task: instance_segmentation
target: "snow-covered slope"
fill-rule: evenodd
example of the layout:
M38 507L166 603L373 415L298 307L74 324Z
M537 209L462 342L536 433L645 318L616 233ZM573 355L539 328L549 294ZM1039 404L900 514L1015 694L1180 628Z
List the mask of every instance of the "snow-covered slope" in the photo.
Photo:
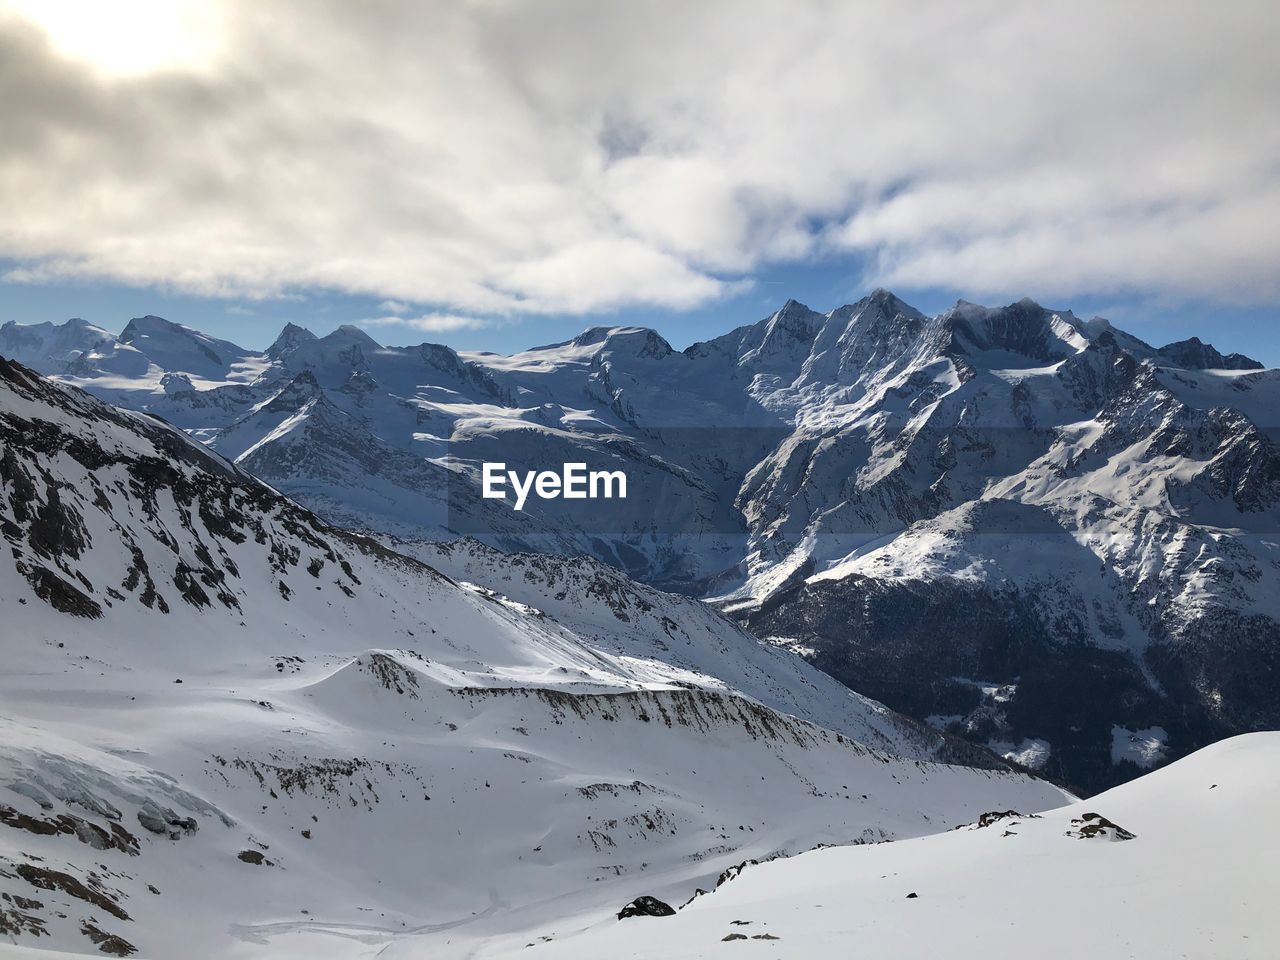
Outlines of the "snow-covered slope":
M615 569L587 557L568 558L541 554L504 554L469 538L448 543L410 542L397 544L398 548L461 581L484 584L486 589L524 604L565 627L597 648L629 659L648 658L686 670L706 685L723 684L772 708L855 738L860 742L902 756L941 760L990 767L993 757L957 738L943 735L850 690L783 647L758 640L702 602L661 591L629 580Z
M211 380L227 379L234 371L247 368L252 369L257 358L253 353L230 342L216 338L159 317L149 315L144 317L131 319L118 337L119 343L132 346L163 370L174 371Z
M95 350L113 343L116 338L110 332L78 318L73 318L61 324L45 323L23 325L11 320L0 327L0 355L43 371L64 371L74 367L81 359L92 355Z
M832 412L830 419L796 432L749 480L750 505L763 519L758 577L727 599L760 635L794 638L827 670L894 706L1019 756L1032 756L1048 770L1087 790L1101 788L1139 772L1110 749L1115 730L1162 729L1165 740L1153 760L1172 758L1230 733L1279 725L1280 568L1273 531L1280 529L1280 452L1268 432L1280 407L1275 373L1174 369L1138 359L1110 329L1021 303L997 312L964 305L934 321L939 348L912 362L877 395Z
M1111 747L1117 731L1163 730L1160 749L1142 754L1152 762L1179 756L1225 735L1280 725L1280 447L1280 374L1194 339L1157 348L1109 324L1024 301L993 309L965 302L930 318L885 290L824 314L791 300L771 316L680 352L643 327L603 328L507 357L430 345L386 348L353 326L319 337L293 325L263 354L253 354L153 318L133 322L135 333L46 370L115 401L162 416L333 522L407 539L473 537L506 550L592 556L644 582L713 600L755 632L803 655L854 689L1044 769L1084 790L1102 789L1142 770ZM531 502L523 513L477 496L482 462L531 471L574 462L628 473L627 500ZM120 372L141 358L141 373Z
M1022 811L1001 812L949 833L887 844L826 849L752 867L669 917L599 918L583 932L564 926L532 952L511 940L480 952L480 957L601 958L694 958L733 954L814 960L855 955L881 958L936 957L970 960L1033 955L1048 958L1268 960L1280 944L1280 917L1273 908L1280 886L1272 865L1280 852L1280 831L1271 801L1280 786L1280 733L1246 735L1211 746L1171 766L1083 802L1033 817Z
M164 957L279 957L466 956L495 936L534 938L569 917L600 914L646 892L679 900L741 860L795 852L823 843L916 836L1005 805L1042 809L1061 801L1060 790L1021 774L936 763L940 742L860 697L844 696L823 707L834 724L910 754L896 756L770 707L818 710L805 686L822 683L812 669L754 641L699 605L628 585L614 574L609 597L568 599L557 617L489 586L465 584L371 540L334 529L187 436L148 415L122 411L0 360L0 526L10 557L0 565L0 619L6 668L0 681L0 928L7 939L64 950ZM622 595L663 608L670 625L640 616L606 643L589 625L607 623ZM753 687L744 694L708 671L712 644L729 677ZM683 635L688 647L664 661L661 647Z

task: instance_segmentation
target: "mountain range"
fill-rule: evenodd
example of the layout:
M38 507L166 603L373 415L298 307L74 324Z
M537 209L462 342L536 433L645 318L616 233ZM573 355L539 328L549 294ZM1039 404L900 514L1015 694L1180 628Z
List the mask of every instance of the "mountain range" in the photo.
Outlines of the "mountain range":
M441 561L439 542L466 537L467 551L590 557L636 581L708 601L777 648L795 653L853 689L1086 793L1102 789L1228 735L1280 725L1280 526L1280 460L1275 439L1280 373L1194 338L1157 348L1109 324L1025 301L994 309L965 303L931 317L882 290L824 315L793 301L759 321L680 351L644 327L593 328L570 340L509 356L459 352L443 346L383 347L357 326L321 337L290 324L266 351L251 351L156 317L135 318L118 337L80 321L0 328L0 353L127 409L157 416L333 524L363 531L395 550ZM489 460L533 470L575 461L627 472L632 493L626 501L532 501L523 513L479 496L480 466Z
M863 844L935 832L1008 806L1040 811L1070 799L1060 788L1015 770L992 754L860 697L781 646L763 643L702 602L635 584L605 565L537 555L508 557L470 539L397 553L375 539L332 526L207 446L150 414L120 409L8 360L0 361L0 606L5 658L0 699L0 941L96 955L163 957L469 957L487 943L539 941L612 915L641 894L681 903L742 865L837 842Z

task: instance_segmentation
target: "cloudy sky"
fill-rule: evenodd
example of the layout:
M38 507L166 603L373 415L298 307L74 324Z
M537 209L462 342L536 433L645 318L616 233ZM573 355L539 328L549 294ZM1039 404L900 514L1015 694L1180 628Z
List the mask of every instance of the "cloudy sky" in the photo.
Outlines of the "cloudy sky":
M962 298L1002 303L1028 295L1050 305L1107 315L1154 341L1197 333L1280 364L1280 13L1274 2L1128 2L713 2L285 0L0 0L0 320L89 319L117 330L131 316L151 311L260 347L289 319L321 331L359 321L384 342L439 341L501 350L560 338L596 322L646 322L680 345L765 315L789 295L824 311L882 284L931 311Z

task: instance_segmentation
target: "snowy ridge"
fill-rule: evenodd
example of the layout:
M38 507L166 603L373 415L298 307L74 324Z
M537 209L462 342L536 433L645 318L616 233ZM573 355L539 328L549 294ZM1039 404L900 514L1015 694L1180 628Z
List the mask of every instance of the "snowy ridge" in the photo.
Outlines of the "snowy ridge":
M459 580L480 582L567 627L597 647L629 658L644 656L687 671L701 686L719 682L764 704L900 756L915 756L988 767L992 758L972 749L963 741L942 735L851 691L780 646L758 640L701 602L662 592L627 579L611 567L586 557L566 558L537 554L503 554L472 539L445 543L400 543L397 547Z

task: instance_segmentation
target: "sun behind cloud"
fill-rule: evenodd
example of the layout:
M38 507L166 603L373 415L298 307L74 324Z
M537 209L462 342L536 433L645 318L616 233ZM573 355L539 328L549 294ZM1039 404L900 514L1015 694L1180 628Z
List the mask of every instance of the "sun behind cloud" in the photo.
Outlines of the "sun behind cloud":
M3 0L0 4L0 16L13 13L40 29L58 54L87 65L103 75L117 77L177 69L194 70L209 65L218 51L223 30L219 5L202 0L56 0Z

